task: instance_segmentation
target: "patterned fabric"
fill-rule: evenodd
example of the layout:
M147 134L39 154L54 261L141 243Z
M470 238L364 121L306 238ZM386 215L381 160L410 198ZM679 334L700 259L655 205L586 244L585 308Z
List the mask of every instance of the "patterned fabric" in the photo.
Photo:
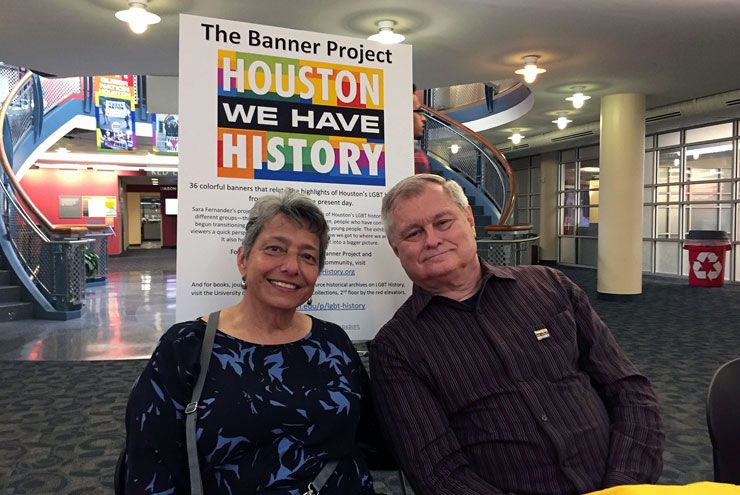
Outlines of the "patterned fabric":
M383 424L401 465L409 476L417 495L516 493L521 494L564 494L589 492L612 485L655 482L661 473L663 434L658 404L647 379L637 372L590 305L584 292L558 271L539 266L495 267L483 263L483 284L475 307L427 293L418 287L371 344L371 372L381 419L394 418Z
M372 482L357 441L376 432L362 430L369 424L372 414L368 388L369 380L358 355L344 331L336 325L314 319L310 334L299 341L282 345L256 345L217 331L200 404L196 432L204 489L207 494L246 494L297 495L303 493L328 459L341 461L320 494L373 494ZM173 494L190 492L184 428L184 408L189 401L199 368L199 354L206 325L201 319L175 325L166 332L132 391L126 414L127 438L127 494Z

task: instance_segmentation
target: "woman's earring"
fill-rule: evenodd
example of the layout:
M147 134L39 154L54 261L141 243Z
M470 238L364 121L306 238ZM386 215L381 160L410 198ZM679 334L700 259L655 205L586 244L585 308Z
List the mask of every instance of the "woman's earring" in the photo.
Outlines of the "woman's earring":
M247 289L247 285L246 278L244 277L242 277L242 281L240 285L243 290L245 290Z
M309 298L306 303L307 305L311 306L312 304L312 298Z

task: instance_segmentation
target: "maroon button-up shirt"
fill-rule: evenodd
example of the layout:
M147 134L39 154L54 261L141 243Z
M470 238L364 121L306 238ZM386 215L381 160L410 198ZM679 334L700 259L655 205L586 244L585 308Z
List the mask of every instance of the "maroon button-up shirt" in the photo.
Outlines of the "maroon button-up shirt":
M654 483L662 471L663 430L658 404L648 380L635 369L589 303L584 292L559 271L539 266L495 267L482 263L483 285L474 306L430 294L418 287L371 343L370 361L377 406L386 435L417 494L457 495L511 492L526 494L565 494L589 492L617 484Z

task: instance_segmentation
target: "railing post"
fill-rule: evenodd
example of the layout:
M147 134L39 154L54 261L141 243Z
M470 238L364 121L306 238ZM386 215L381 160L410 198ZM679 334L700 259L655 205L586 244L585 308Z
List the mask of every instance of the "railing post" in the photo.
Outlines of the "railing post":
M146 122L148 119L148 103L147 94L146 77L137 75L138 101L139 99L138 112L138 121L142 122Z
M34 74L32 78L33 111L32 116L33 114L34 137L34 141L36 141L40 138L43 126L44 104L42 86L38 75Z
M14 152L12 140L12 133L9 119L7 113L2 120L4 120L3 131L2 140L3 138L3 147L5 151L9 163L13 164L13 152ZM5 177L4 175L4 180L8 180Z
M482 154L481 150L477 149L476 152L476 177L475 175L476 186L480 187L483 183L483 179L484 169Z
M83 77L83 112L90 114L94 108L94 102L92 77Z
M84 296L85 279L84 266L84 251L85 242L50 242L43 245L50 250L51 264L51 280L47 282L51 302L55 309L62 311L70 311L79 310L82 306L82 300ZM45 261L43 255L41 261Z

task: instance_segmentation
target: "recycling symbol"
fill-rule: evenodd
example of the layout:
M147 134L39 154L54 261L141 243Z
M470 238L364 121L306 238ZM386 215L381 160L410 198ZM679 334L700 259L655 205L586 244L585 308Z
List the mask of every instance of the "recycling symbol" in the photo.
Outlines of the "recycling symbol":
M722 269L722 265L719 261L718 257L715 253L702 251L697 256L696 260L693 262L692 269L696 278L713 280L719 277Z

